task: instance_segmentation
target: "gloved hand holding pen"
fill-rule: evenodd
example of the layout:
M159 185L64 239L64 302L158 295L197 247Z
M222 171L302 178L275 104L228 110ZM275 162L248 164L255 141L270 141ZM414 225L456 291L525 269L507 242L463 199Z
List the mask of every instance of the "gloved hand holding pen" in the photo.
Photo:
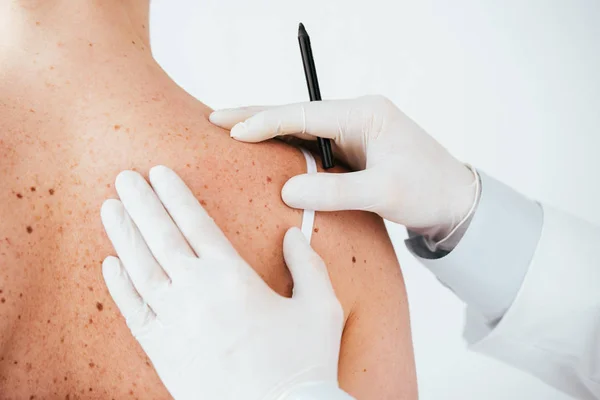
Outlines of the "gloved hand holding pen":
M482 338L468 338L475 350L501 360L530 373L565 392L582 399L600 398L597 362L598 335L596 327L598 303L597 244L600 239L598 227L531 200L490 177L461 163L385 98L371 96L352 100L306 103L272 108L258 107L213 112L211 122L230 129L232 137L252 143L287 134L308 140L319 136L333 139L336 156L357 171L344 174L299 175L284 186L282 198L292 207L320 210L360 209L375 212L420 234L406 241L408 249L485 322ZM335 375L342 322L324 265L297 232L288 232L283 251L295 281L294 297L286 300L274 294L236 253L179 178L164 167L149 173L155 194L140 175L130 172L120 176L116 186L123 205L112 199L103 210L103 222L121 260L109 257L103 269L110 290L136 337L153 362L164 383L177 398L217 397L228 398L261 398L284 381L292 383L280 398L288 400L350 398L338 388ZM447 239L441 251L424 248L419 241L425 236L438 244L450 237L455 240L459 233L465 233L458 245ZM235 331L256 339L241 344L234 360L229 350L236 340ZM306 375L299 381L291 378L307 368L318 373ZM295 328L297 321L312 328L309 335ZM275 356L255 365L247 360L262 360L266 351ZM255 319L277 329L256 329ZM466 331L482 327L468 318ZM196 383L199 375L207 382L199 393ZM246 306L237 294L242 292L252 301ZM230 376L237 386L228 385L223 376ZM197 255L187 248L186 238ZM237 363L247 368L229 368Z
M318 136L332 139L334 155L357 172L342 174L301 175L291 178L282 189L283 200L292 207L326 211L356 209L374 212L409 229L408 250L448 288L465 302L473 318L467 318L465 332L480 332L481 336L465 337L475 350L526 371L555 387L580 399L600 399L598 359L597 311L599 302L597 244L600 239L599 227L544 204L534 201L478 170L472 169L456 159L421 128L383 96L369 96L351 100L313 102L273 107L254 107L216 111L209 117L212 123L231 130L232 138L246 142L257 142L279 136L289 135L309 140Z
M332 139L335 156L357 172L334 174L325 173L296 176L289 180L282 190L282 198L290 207L323 211L346 210L354 209L374 212L387 219L406 226L413 231L438 240L448 235L467 215L476 200L476 179L473 172L459 161L386 98L381 96L366 96L357 99L303 103L274 107L253 107L215 111L209 116L212 123L231 130L231 136L237 140L247 142L260 142L277 136L292 135L301 139L315 140L317 136Z

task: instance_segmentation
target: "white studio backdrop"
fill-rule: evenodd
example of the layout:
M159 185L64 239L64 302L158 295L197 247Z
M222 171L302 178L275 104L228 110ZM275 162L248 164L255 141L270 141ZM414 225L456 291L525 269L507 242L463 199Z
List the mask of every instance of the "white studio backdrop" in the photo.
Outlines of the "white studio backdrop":
M323 97L332 99L379 93L390 97L397 105L460 158L533 197L600 224L600 64L600 2L593 0L457 0L453 1L315 0L291 1L243 0L152 0L152 37L154 54L168 73L186 90L213 108L305 101L308 97L296 38L298 22L304 22L312 40ZM406 231L390 224L389 229L395 243L408 288L421 399L503 399L569 399L531 378L494 361L468 352L461 336L464 306L409 255L402 244Z

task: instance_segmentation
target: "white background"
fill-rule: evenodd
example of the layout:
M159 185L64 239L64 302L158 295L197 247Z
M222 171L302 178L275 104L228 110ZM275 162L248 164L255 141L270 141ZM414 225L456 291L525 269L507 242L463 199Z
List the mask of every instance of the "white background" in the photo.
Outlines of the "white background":
M275 104L308 100L296 36L298 22L304 22L312 39L323 97L332 99L379 93L388 97L459 157L529 195L600 224L600 95L600 2L593 0L476 1L334 0L271 1L261 0L153 0L152 34L154 53L168 73L189 92L214 108L254 104ZM461 336L464 307L406 252L402 244L405 233L400 227L389 226L408 286L421 399L568 399L525 375L498 363L468 352Z

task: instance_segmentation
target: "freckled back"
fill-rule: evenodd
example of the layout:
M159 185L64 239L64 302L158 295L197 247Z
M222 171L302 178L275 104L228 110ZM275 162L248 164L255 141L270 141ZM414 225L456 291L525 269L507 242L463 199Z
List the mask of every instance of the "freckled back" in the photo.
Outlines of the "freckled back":
M157 71L147 70L120 82L111 69L101 68L94 72L95 79L93 89L84 76L80 83L66 72L56 65L26 83L16 80L2 93L13 92L22 84L20 97L0 97L0 204L4 204L0 211L0 398L29 398L32 394L39 398L126 398L160 399L169 398L145 355L131 336L106 289L101 276L101 261L114 253L101 225L99 211L103 200L116 196L113 183L118 172L124 169L135 169L146 175L151 166L163 163L181 175L245 259L281 294L291 294L291 280L282 258L281 245L286 228L300 225L301 214L284 206L278 193L287 178L305 171L305 163L301 152L279 142L250 146L232 141L227 134L206 122L207 108L184 93ZM47 91L45 82L54 80L56 86Z

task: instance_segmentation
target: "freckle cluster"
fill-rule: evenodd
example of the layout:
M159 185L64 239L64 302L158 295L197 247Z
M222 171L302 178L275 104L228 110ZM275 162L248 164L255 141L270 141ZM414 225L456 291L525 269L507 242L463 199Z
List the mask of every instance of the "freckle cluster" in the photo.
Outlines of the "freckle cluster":
M31 234L34 230L32 226L28 224L25 228L27 233ZM18 199L23 199L26 197L20 192L16 192L15 195ZM55 194L55 190L54 188L50 188L49 190L48 188L48 193L51 197ZM37 188L34 186L30 186L29 189L30 192L33 193L37 192ZM47 209L50 206L46 205ZM39 220L40 216L36 218ZM32 208L35 209L35 208L36 207Z

